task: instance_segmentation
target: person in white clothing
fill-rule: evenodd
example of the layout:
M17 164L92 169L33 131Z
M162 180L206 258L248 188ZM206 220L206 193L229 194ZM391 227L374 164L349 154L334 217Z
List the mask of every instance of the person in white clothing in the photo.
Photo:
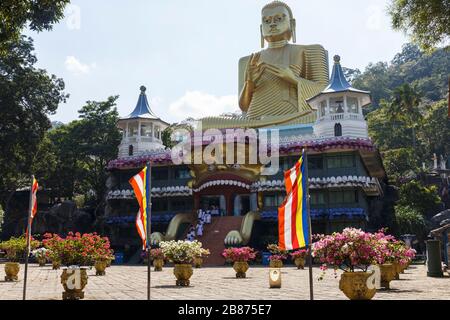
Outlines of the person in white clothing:
M195 240L195 229L193 225L190 228L188 233L187 236L186 240L191 242Z
M201 237L203 234L203 223L201 222L197 224L196 231L196 235Z
M199 209L198 212L198 219L200 220L202 218L203 214L203 210L201 209Z
M211 212L212 211L208 210L205 215L205 222L206 224L210 224L211 222Z

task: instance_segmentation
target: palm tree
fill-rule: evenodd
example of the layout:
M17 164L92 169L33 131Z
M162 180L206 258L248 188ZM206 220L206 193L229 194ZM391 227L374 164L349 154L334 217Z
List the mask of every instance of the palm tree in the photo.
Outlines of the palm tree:
M412 136L413 148L416 149L416 134L415 130L417 123L422 119L422 115L418 107L421 102L421 96L417 90L416 86L412 87L409 84L405 83L394 90L392 97L389 103L389 113L392 121L393 119L400 120L406 123L412 130Z

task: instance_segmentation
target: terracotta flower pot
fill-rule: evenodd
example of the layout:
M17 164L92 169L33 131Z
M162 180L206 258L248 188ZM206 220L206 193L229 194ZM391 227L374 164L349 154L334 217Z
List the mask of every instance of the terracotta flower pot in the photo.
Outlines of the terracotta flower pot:
M61 261L57 260L52 260L52 269L54 270L58 270L60 269Z
M164 260L162 259L154 259L153 261L154 271L158 271L156 272L162 271L162 268L164 264Z
M403 269L401 264L396 262L394 264L393 262L395 273L395 280L400 280L400 277L399 276Z
M339 284L339 289L351 300L371 300L376 293L376 288L370 289L367 286L367 282L368 278L373 274L369 272L344 272L341 276Z
M96 275L99 276L104 276L106 273L107 264L107 260L103 259L99 260L98 259L95 263Z
M236 274L236 278L246 278L246 273L249 268L249 266L247 262L240 262L236 261L233 265L233 269L235 270Z
M20 270L20 264L15 262L8 262L6 263L5 264L5 274L6 272L5 281L7 282L18 281L18 274Z
M200 257L195 257L194 260L194 267L197 268L201 268L203 263L203 259Z
M272 268L282 268L283 266L283 262L280 260L271 260L269 264L269 267Z
M88 282L87 269L85 268L76 269L72 270L64 269L61 278L61 283L65 291L62 294L62 300L77 300L84 299L84 293L83 291Z
M176 281L176 285L179 286L189 286L190 284L190 279L193 273L192 265L190 264L175 264L174 269L174 274L177 280Z
M402 273L405 273L405 270L409 268L409 264L407 263L408 264L403 264L402 267Z
M294 261L294 262L298 269L304 269L305 262L305 258L296 258Z
M381 287L386 289L390 289L390 282L395 279L396 272L395 267L393 264L381 264L383 265L379 265L381 274Z

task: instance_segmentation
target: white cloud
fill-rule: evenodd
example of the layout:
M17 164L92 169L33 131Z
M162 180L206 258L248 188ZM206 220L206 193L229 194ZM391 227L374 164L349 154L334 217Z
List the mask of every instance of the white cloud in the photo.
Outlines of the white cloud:
M91 63L90 65L81 63L76 57L72 56L67 56L65 62L65 66L67 70L75 75L88 74L92 69L96 67L96 63Z
M217 96L198 91L187 91L184 96L169 105L169 112L177 121L181 121L189 117L192 117L196 119L208 116L217 116L226 112L233 112L239 109L237 96L233 95L221 96Z

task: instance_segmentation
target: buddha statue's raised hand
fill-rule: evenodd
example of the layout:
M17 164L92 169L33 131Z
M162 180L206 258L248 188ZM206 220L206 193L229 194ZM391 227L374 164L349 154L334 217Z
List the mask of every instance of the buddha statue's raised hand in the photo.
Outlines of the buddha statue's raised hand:
M264 71L265 67L264 63L259 62L260 57L260 53L256 53L251 55L249 62L247 65L245 76L245 81L249 81L250 82L254 85L259 79L262 75Z

